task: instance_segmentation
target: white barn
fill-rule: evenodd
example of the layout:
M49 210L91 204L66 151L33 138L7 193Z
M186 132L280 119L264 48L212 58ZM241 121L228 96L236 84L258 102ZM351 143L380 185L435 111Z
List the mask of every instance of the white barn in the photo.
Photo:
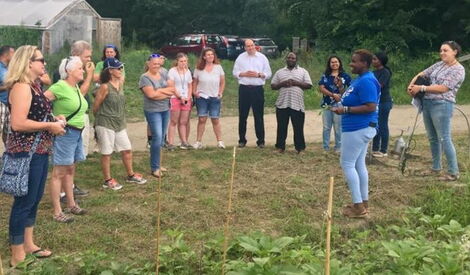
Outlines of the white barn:
M96 41L101 47L105 44L112 43L120 47L121 43L121 19L103 18L84 0L0 0L0 26L23 26L27 28L36 29L42 31L42 42L41 48L44 53L55 53L61 49L66 41L70 44L78 40L84 40L91 43Z

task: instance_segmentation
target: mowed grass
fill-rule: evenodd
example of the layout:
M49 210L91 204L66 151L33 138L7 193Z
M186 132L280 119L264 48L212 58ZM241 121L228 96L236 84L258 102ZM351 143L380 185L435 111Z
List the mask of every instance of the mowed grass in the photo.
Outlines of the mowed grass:
M430 166L430 151L425 137L420 136L412 156L408 163L408 171L404 177L397 168L398 161L393 158L374 160L369 164L371 217L366 220L350 220L341 216L341 207L350 201L350 195L343 178L338 155L321 152L321 144L309 144L305 155L297 155L292 147L284 154L276 154L270 146L262 150L255 148L245 148L237 150L233 200L233 217L230 230L232 236L260 231L271 236L292 236L307 235L307 240L318 246L324 246L325 213L327 206L328 181L331 176L335 178L333 228L333 248L347 241L354 231L373 228L377 225L385 226L399 222L405 209L410 206L432 205L431 199L438 189L447 192L449 204L455 199L468 197L468 192L460 192L465 186L455 187L449 184L437 182L434 178L420 176L420 172ZM90 195L82 200L81 206L90 211L87 215L78 217L73 224L60 224L52 221L52 209L47 190L39 208L36 231L37 244L54 251L56 257L81 253L104 252L120 262L141 265L155 262L155 251L157 210L157 180L148 176L148 152L138 152L134 154L135 171L143 171L149 179L148 184L140 186L126 183L121 191L102 190L101 184L102 178L98 155L94 154L84 163L78 165L76 181L81 187L90 191ZM174 230L184 231L186 241L197 251L203 251L204 244L222 236L227 204L233 152L231 148L224 150L209 148L205 150L163 152L163 165L169 169L161 184L161 231ZM2 194L0 200L0 252L5 267L10 255L8 247L8 219L12 199ZM456 141L462 175L461 183L468 183L470 179L466 169L468 163L468 140L466 136L459 136ZM125 174L120 160L116 155L112 163L112 175L123 183ZM462 222L470 222L469 214L462 213L456 217ZM166 235L162 234L162 243L168 243ZM429 212L440 212L432 207ZM72 271L75 263L69 263Z

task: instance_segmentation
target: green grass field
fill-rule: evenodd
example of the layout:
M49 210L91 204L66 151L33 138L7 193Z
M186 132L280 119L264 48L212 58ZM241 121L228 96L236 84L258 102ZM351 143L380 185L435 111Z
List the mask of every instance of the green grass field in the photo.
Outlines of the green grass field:
M470 206L470 191L467 154L468 138L460 135L456 140L462 174L461 185L457 186L438 182L432 178L418 175L430 164L430 152L425 138L421 136L409 162L407 176L401 175L397 168L397 159L391 158L369 163L371 217L366 220L349 220L341 216L340 208L351 200L348 189L344 182L337 154L322 153L321 144L309 144L307 154L298 156L291 147L284 155L275 154L272 147L267 149L247 148L237 150L232 217L230 230L232 238L226 268L237 274L281 274L279 270L291 266L304 271L290 274L315 274L322 269L327 198L327 185L330 176L335 176L334 208L332 242L335 274L382 274L393 269L400 274L401 263L393 264L395 259L382 244L391 238L409 240L404 234L416 233L415 240L425 236L437 255L449 253L441 243L448 242L455 250L463 244L457 243L461 236L470 232ZM32 265L27 274L154 274L156 254L157 181L152 177L147 185L139 186L125 183L123 189L117 192L102 189L98 155L94 154L84 163L78 166L76 181L81 187L90 191L90 195L82 200L81 206L89 210L89 214L79 217L71 224L58 224L52 220L52 209L47 191L40 205L36 234L37 243L55 252L53 259L39 261ZM222 150L211 148L206 150L163 152L163 163L169 170L161 185L161 258L162 274L220 274L222 241L232 163L232 149ZM10 255L7 242L8 222L11 198L0 194L0 253L5 268ZM451 219L458 221L463 227L446 235L427 236L439 227L449 223ZM136 171L143 171L147 178L148 152L137 152L134 160ZM112 175L122 182L125 175L119 157L112 160ZM427 224L429 233L421 233L424 227L414 223L438 214L444 216L431 224ZM409 206L422 207L419 218L414 217L412 225L405 214ZM407 267L422 273L427 260L417 261L414 266ZM459 265L459 272L445 274L465 274L468 264ZM364 255L355 255L354 250L361 250ZM445 260L432 258L438 264ZM286 237L304 236L295 240ZM397 253L408 253L397 248ZM430 269L438 272L437 266ZM419 249L426 249L422 243ZM266 261L261 267L259 261Z

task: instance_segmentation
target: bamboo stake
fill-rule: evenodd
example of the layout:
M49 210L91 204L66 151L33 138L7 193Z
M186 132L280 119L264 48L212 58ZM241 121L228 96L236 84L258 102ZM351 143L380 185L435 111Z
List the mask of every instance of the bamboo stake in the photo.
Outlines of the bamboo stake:
M3 267L1 255L0 256L0 275L4 275Z
M235 170L236 158L236 146L234 146L233 151L233 157L232 166L231 179L229 187L228 202L227 207L226 218L224 226L224 234L223 255L222 270L221 274L224 275L225 273L225 265L227 253L229 236L230 232L229 233L229 228L232 210L232 203L233 187Z
M159 273L160 260L159 256L160 252L160 232L161 228L160 224L161 212L161 205L160 201L161 193L161 189L163 173L161 170L162 164L162 154L163 152L161 150L160 157L160 168L159 173L160 171L160 177L158 178L157 189L157 222L156 243L156 275L160 274Z
M325 275L329 275L330 273L330 260L331 240L331 233L332 213L333 195L334 177L330 177L329 188L328 202L327 219L327 227L326 240L325 271Z

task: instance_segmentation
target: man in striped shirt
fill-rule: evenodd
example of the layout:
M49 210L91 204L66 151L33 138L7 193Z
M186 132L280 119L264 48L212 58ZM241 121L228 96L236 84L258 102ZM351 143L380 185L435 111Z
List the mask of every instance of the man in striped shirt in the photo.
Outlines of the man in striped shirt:
M286 62L286 67L280 69L275 73L271 83L272 90L279 90L279 95L276 102L277 134L276 147L281 154L285 149L289 120L289 118L292 122L294 133L294 145L297 153L301 153L305 150L304 125L305 117L304 94L304 90L312 88L312 82L308 72L297 65L297 57L295 53L291 52L287 55Z

